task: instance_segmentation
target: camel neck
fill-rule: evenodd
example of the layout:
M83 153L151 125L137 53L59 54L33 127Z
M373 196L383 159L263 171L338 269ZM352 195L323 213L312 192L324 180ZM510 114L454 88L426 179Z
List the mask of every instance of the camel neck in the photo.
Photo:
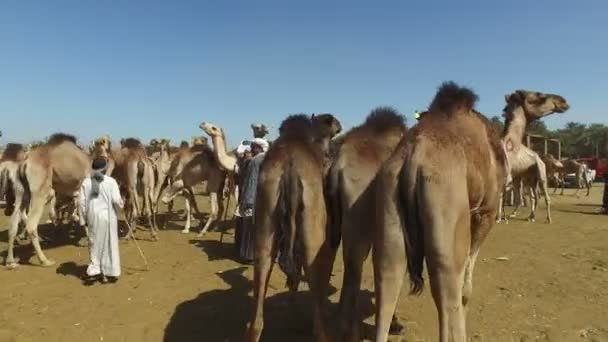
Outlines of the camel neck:
M227 154L224 137L219 135L212 136L212 140L214 147L214 152L219 163L221 167L227 171L231 171L235 170L236 162L236 158Z
M511 119L506 122L503 140L507 146L507 152L519 150L518 149L522 146L522 142L524 137L527 122L524 111L522 107L518 107L510 112Z

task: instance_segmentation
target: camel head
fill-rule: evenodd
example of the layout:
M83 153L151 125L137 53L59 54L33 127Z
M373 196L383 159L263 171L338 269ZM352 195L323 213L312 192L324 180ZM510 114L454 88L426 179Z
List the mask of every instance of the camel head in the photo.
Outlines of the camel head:
M253 134L254 138L264 138L269 132L269 130L267 126L263 124L255 123L257 124L251 124L251 127L253 131Z
M155 151L159 151L168 150L170 146L170 139L166 139L162 138L158 139L155 138L151 140L149 144L151 148Z
M206 145L208 144L208 140L207 137L201 136L199 137L193 137L191 141L191 145L195 146L200 145Z
M199 126L199 128L203 130L206 134L213 138L216 137L222 137L224 136L223 131L220 127L217 126L207 122L202 122Z
M95 148L104 150L108 151L110 148L110 137L109 135L105 135L99 138L94 141L94 146Z
M331 114L326 113L322 114L312 114L311 119L312 123L312 127L315 133L318 137L327 138L331 139L332 138L341 132L342 128L341 123Z
M539 92L523 90L518 90L511 94L505 95L506 106L504 111L507 115L517 108L522 107L524 111L527 121L530 122L548 115L555 113L563 113L569 109L569 105L564 97L554 94L547 94Z

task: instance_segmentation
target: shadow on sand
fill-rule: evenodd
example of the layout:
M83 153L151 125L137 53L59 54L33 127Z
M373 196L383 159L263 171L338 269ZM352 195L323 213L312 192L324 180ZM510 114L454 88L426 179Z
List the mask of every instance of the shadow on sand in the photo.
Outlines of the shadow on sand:
M178 305L169 323L165 329L164 342L188 341L243 341L245 330L253 309L253 300L250 294L252 287L252 282L242 274L248 267L240 267L217 274L231 288L212 290L201 294L196 298ZM302 290L293 295L286 291L266 298L265 307L265 326L262 341L313 341L312 310L310 292ZM374 308L371 300L373 293L365 291L361 293L361 309L363 317L370 317L373 313ZM369 337L372 333L372 327L364 324L361 331L364 337ZM329 304L329 317L336 317L337 311L337 304ZM331 327L336 326L332 320ZM337 290L332 287L332 293Z

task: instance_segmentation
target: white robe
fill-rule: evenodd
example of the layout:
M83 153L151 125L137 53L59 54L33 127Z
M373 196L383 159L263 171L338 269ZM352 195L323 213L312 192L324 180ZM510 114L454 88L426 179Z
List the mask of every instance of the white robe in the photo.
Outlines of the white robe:
M100 184L99 194L96 198L91 198L92 181L90 177L85 179L81 188L79 200L80 210L82 217L86 219L88 230L89 243L90 263L87 269L87 274L92 277L101 274L107 276L116 277L120 276L120 259L118 243L117 211L115 207L122 208L124 204L120 194L119 188L115 180L109 176L104 176L104 180Z

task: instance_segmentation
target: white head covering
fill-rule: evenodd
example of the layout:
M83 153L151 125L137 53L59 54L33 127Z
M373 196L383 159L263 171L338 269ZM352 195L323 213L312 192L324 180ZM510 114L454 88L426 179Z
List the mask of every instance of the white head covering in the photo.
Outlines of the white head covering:
M244 145L242 142L237 148L236 150L237 154L242 154L250 151L251 149L250 145Z
M267 152L269 146L268 142L264 139L260 138L255 138L252 140L252 144L255 144L261 147L263 151L263 152Z

